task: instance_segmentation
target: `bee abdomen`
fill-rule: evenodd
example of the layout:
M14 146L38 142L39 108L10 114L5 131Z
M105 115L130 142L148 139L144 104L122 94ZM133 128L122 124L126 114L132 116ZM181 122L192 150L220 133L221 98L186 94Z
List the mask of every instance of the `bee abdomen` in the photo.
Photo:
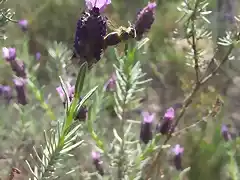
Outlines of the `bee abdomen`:
M104 41L105 47L109 46L113 46L119 44L121 41L121 39L118 33L119 32L111 32L113 33L109 33L106 37L105 35Z

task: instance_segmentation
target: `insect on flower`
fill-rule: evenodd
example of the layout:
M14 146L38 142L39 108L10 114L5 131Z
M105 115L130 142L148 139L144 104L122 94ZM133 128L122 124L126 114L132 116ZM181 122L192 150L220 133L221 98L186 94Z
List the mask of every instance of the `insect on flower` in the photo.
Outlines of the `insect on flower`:
M108 34L104 37L104 49L105 49L109 46L113 46L125 41L129 40L130 39L134 39L136 36L136 31L134 27L132 26L130 22L129 23L129 27L126 28L126 27L121 26L113 32L112 32Z

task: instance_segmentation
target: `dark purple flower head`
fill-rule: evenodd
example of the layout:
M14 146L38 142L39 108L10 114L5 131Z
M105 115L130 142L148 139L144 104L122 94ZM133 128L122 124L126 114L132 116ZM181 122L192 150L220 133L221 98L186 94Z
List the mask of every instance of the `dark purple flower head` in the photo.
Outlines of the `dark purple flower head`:
M184 151L184 149L185 148L181 147L178 143L172 150L174 154L174 164L176 169L178 170L182 170L182 155Z
M7 103L11 103L10 102L13 97L12 94L12 90L10 86L3 86L2 89L2 94L4 98L7 102Z
M172 129L172 121L175 117L175 111L172 107L168 109L167 109L164 115L162 122L160 122L157 126L157 132L159 132L164 135L169 133Z
M114 74L112 74L111 78L105 83L104 88L105 91L110 91L111 92L115 90L116 86L116 75Z
M153 23L155 18L154 15L154 11L157 5L156 6L156 2L149 2L148 5L139 12L136 19L135 25L137 37L137 40L140 40L145 32L147 32L151 27Z
M41 53L39 52L37 52L35 56L36 60L40 60L41 56Z
M99 61L103 52L104 46L104 37L106 36L107 30L107 19L103 14L99 13L105 8L107 4L111 3L111 1L107 0L86 0L86 4L89 10L82 13L82 14L77 23L77 26L75 34L74 47L74 56L82 58L88 62L89 67L90 67L95 63Z
M99 174L103 176L104 175L104 171L102 165L102 161L100 161L100 153L96 151L92 151L91 155L92 157L93 163Z
M26 80L22 78L16 78L12 81L14 82L17 95L17 99L19 104L26 105L28 103L27 100L26 88L25 83L26 85Z
M221 130L222 135L225 141L228 141L232 139L231 134L229 131L229 127L228 129L227 125L223 124Z
M21 19L23 20L19 20L18 23L20 27L23 31L26 31L28 26L28 21L25 19Z
M155 114L153 113L146 112L142 112L143 120L141 124L140 138L146 145L151 139L152 141L152 124L155 117Z
M98 8L99 10L99 12L103 12L107 5L109 5L111 2L111 0L85 0L87 8L89 9L87 10L92 10L94 8Z
M4 47L2 49L3 58L8 61L14 61L16 58L16 49L14 48L10 48L12 47L8 48Z

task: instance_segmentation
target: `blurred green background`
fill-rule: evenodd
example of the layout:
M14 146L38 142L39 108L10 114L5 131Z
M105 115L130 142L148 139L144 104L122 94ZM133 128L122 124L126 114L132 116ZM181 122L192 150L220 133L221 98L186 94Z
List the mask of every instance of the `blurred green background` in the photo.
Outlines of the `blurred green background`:
M2 46L13 46L17 48L17 56L25 62L29 68L32 68L38 89L43 88L44 97L56 116L60 116L64 111L59 97L55 90L59 83L59 75L63 76L65 72L62 64L67 62L64 49L72 49L77 19L85 8L84 0L23 0L19 1L13 0L8 0L7 6L15 12L14 20L25 19L29 21L28 32L22 32L16 23L9 23L6 29L7 40L3 42ZM187 65L188 63L185 57L188 47L187 42L172 32L182 24L175 23L180 15L176 7L182 2L178 0L158 0L157 5L156 18L151 30L147 35L150 39L142 54L139 58L148 77L153 79L143 96L146 100L136 108L157 112L157 122L163 114L166 108L182 101L192 88L194 77L192 68ZM208 118L206 124L205 120L189 131L174 138L171 143L180 143L185 149L183 161L184 167L192 166L189 175L186 179L193 180L204 180L239 179L239 159L238 152L239 140L232 142L224 142L220 130L222 121L233 124L228 114L233 111L228 109L229 95L222 94L222 89L225 85L220 79L218 84L216 80L210 83L198 94L195 102L189 108L188 113L184 116L178 129L191 125L202 119L211 109L217 98L221 95L225 105L224 112L214 118ZM20 111L18 106L13 102L7 107L1 100L0 111L0 136L1 140L0 151L0 177L5 179L13 166L23 170L20 179L27 179L28 174L24 160L29 158L33 145L39 146L43 139L43 129L49 129L51 122L51 118L40 106L33 93L29 91L29 104ZM112 0L112 4L107 9L105 13L115 26L128 26L128 21L133 22L137 12L147 4L148 0ZM61 179L97 179L86 171L94 172L89 153L91 142L87 146L75 151L76 158L65 161L66 170L70 167L76 168L75 172L68 176L63 175L65 171L58 173L62 174ZM108 50L102 59L92 71L85 88L85 93L96 84L103 86L110 76L113 70L112 66L114 62L112 50ZM105 136L106 141L110 141L112 136L112 128L118 124L116 117L112 117L110 113L103 111L95 126L102 129L101 134ZM12 72L8 65L1 58L0 67L0 82L11 85ZM164 175L162 179L173 179L178 173L173 167L171 162L167 159L162 169ZM211 57L214 41L204 40L198 45L207 50L206 58ZM141 117L135 113L130 113L130 117L140 121ZM40 60L36 62L35 55L38 51L42 54ZM139 125L135 125L133 133L139 134ZM215 8L215 1L209 1L211 10ZM51 50L56 53L51 55ZM215 28L210 25L209 29ZM69 71L74 71L71 67Z

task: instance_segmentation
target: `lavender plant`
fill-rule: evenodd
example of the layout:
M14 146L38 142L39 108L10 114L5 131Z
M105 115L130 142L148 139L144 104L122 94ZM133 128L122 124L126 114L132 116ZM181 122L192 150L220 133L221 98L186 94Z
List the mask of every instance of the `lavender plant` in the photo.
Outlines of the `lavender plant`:
M183 25L183 39L186 39L190 49L186 57L186 62L195 78L188 82L188 89L184 91L185 99L179 103L167 108L162 114L162 118L158 117L156 113L149 110L143 110L135 117L129 117L129 113L139 100L137 95L146 89L146 84L150 79L145 78L146 73L143 72L140 58L143 54L144 48L149 39L144 37L145 33L152 27L155 17L156 2L149 2L147 6L140 11L133 26L118 32L107 32L107 18L102 14L105 7L111 3L107 0L99 1L86 0L87 9L82 15L78 22L74 42L74 57L78 56L85 61L80 67L75 83L70 82L74 77L69 78L65 70L67 62L70 61L71 53L65 45L56 42L48 47L48 52L53 60L58 63L50 63L50 68L56 69L60 75L60 85L56 89L62 104L57 108L61 108L65 111L60 115L56 115L52 110L50 103L47 103L43 91L36 86L35 70L39 69L37 61L36 66L25 66L24 62L18 59L15 48L3 48L5 63L8 64L14 74L13 82L15 87L18 106L17 107L22 116L27 117L26 108L30 102L26 92L26 86L31 90L43 109L51 120L51 125L44 133L45 142L40 148L34 147L30 159L26 161L32 179L64 179L79 168L68 167L67 160L79 153L83 153L84 145L88 145L88 155L92 162L92 166L96 168L96 173L91 173L89 169L83 176L84 179L190 179L218 179L225 178L238 179L239 175L238 138L233 135L231 128L225 125L221 126L221 122L223 115L223 105L218 99L212 107L207 106L205 114L200 114L200 120L194 121L198 116L192 120L190 125L184 125L181 129L180 122L190 109L199 110L195 105L198 97L207 99L207 95L200 91L219 71L224 63L232 59L232 50L239 45L239 28L237 23L235 29L227 32L226 37L219 39L219 44L226 46L229 51L220 59L216 59L216 53L209 60L205 62L204 50L199 47L200 40L211 39L212 35L208 28L208 16L211 12L207 10L208 1L197 0L191 1L185 0L178 9L184 14L179 22ZM102 57L106 49L114 51L114 73L107 82L86 90L92 82L88 68L95 63L101 63ZM105 118L102 112L109 110L106 95L112 98L110 104L117 118L111 117L114 121L111 132L107 132L110 137L105 139L100 125ZM12 94L8 86L0 87L6 99L12 99ZM120 52L110 47L121 43L125 45L124 52ZM27 21L19 21L20 28L25 32L27 28ZM206 132L212 132L210 141L205 139ZM21 173L16 169L12 169L11 180L15 173ZM179 141L178 136L186 138L186 142ZM212 62L217 63L216 67L210 68ZM41 55L37 54L34 58L39 59ZM207 168L201 168L204 163Z

